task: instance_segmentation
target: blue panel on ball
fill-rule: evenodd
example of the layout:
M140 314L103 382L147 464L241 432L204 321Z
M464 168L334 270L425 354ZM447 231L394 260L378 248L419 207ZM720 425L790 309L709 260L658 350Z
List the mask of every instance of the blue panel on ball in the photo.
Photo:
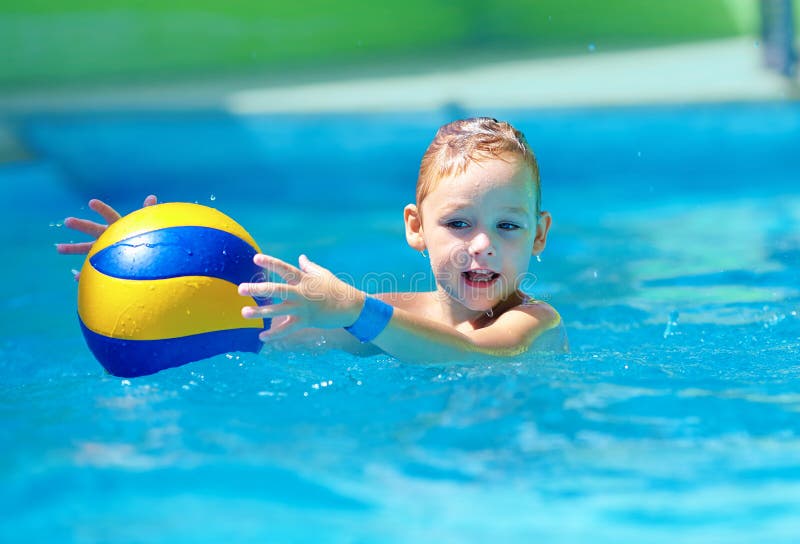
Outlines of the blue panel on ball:
M151 231L118 242L100 251L90 258L90 263L94 268L105 275L123 279L146 280L171 278L183 276L202 276L215 277L235 284L256 280L261 270L251 261L256 252L251 245L234 235L217 229L194 226L181 226Z
M132 378L147 375L231 351L258 352L262 342L257 338L260 330L255 328L246 328L215 331L184 337L155 340L134 340L111 338L96 333L88 329L79 318L82 331L89 347L94 355L110 374L120 377ZM269 328L270 320L265 318L265 327Z

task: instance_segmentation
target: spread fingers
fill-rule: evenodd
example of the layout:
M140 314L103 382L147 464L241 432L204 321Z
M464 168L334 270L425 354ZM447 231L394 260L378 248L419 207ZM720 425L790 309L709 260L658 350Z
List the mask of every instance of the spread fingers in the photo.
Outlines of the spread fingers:
M304 272L294 266L272 256L261 254L254 255L254 263L268 271L276 273L285 281L291 285L298 284Z
M89 208L101 215L106 222L110 224L120 219L120 214L111 207L102 201L97 199L93 199L89 201Z
M81 243L64 243L56 244L56 249L58 253L63 254L87 254L90 250L93 245L93 242L85 242Z
M289 303L282 303L280 304L262 306L246 306L242 308L241 315L245 318L265 318L278 316L293 315L297 310L296 306Z
M64 222L64 225L70 228L91 236L97 238L106 230L107 225L100 224L92 221L71 217L67 217Z
M248 296L262 298L275 298L283 300L287 300L295 298L296 294L295 289L288 284L271 282L260 282L258 283L243 283L238 285L238 293L243 296Z

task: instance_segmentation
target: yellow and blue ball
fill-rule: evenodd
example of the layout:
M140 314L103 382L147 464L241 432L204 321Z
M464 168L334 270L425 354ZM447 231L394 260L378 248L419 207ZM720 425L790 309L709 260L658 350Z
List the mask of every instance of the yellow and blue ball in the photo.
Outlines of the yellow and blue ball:
M218 210L197 204L169 203L142 208L113 223L95 242L82 268L78 292L78 314L84 336L91 351L110 374L123 377L142 376L230 351L258 352L261 346L257 334L270 325L270 320L245 319L241 315L241 307L270 302L238 295L237 284L257 280L263 271L253 263L253 256L260 251L255 241L240 225Z

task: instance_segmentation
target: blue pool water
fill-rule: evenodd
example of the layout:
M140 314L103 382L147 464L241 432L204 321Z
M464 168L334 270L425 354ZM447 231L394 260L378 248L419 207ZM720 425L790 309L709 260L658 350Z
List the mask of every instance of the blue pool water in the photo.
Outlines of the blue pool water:
M553 232L541 263L534 262L532 293L559 308L570 332L571 354L471 365L407 366L385 356L363 359L312 350L293 353L229 354L144 378L125 380L105 375L83 343L75 313L76 288L68 269L80 267L80 259L56 255L51 243L77 238L59 226L65 215L86 215L85 200L98 195L129 211L147 194L212 205L238 219L270 253L292 260L301 252L337 272L360 278L373 271L396 273L401 287L427 263L403 242L402 206L412 200L418 159L437 126L460 112L446 111L399 115L231 117L218 112L39 115L15 120L36 160L0 167L5 222L0 351L0 540L46 542L531 542L793 542L800 530L800 272L800 105L769 103L647 108L484 112L508 119L525 131L541 161L545 207L554 215Z

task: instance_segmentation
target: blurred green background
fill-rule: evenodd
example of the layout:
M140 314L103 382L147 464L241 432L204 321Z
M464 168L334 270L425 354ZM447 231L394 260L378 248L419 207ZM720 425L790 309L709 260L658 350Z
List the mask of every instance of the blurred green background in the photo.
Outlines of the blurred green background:
M296 78L305 74L345 74L365 70L399 71L457 65L486 60L572 54L592 48L599 51L758 34L758 0L617 0L605 2L586 0L514 0L480 1L410 0L388 3L347 0L286 2L247 0L216 1L198 0L116 2L107 0L31 0L0 6L0 87L9 90L43 87L65 87L127 82L176 81L208 76Z

